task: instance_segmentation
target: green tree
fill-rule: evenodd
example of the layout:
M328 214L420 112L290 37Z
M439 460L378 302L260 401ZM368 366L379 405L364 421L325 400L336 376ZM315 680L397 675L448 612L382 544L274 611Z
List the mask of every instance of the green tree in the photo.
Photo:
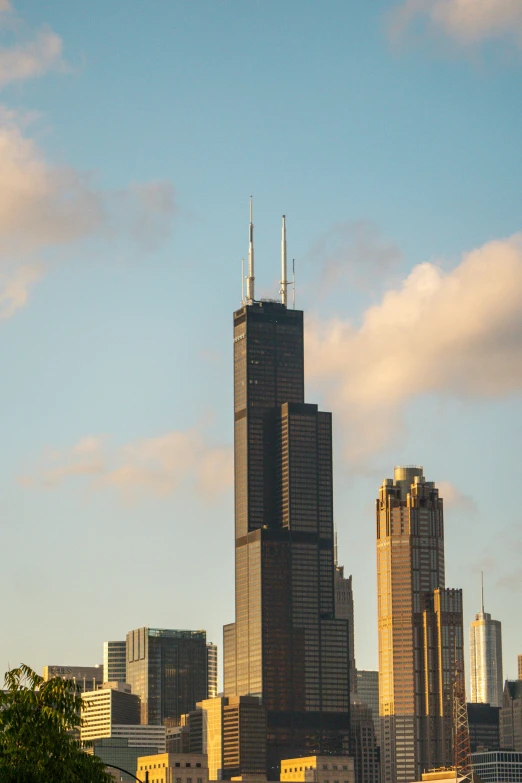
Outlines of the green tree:
M5 692L0 693L0 783L81 783L108 783L111 779L99 758L86 754L80 747L76 732L80 725L81 697L74 682L56 677L46 681L23 663L19 668L8 671L5 676Z

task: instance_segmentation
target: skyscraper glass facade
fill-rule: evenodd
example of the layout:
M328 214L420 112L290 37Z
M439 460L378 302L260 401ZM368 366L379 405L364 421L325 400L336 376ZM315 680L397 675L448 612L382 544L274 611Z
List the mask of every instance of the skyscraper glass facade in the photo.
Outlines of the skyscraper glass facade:
M126 640L127 660L127 678L133 693L139 695L141 702L141 722L160 726L168 719L172 725L179 725L181 716L194 710L197 702L207 698L207 654L206 635L204 631L195 631L160 629L153 629L145 627L128 632Z
M495 707L502 707L503 684L501 622L492 619L491 615L482 611L476 615L470 627L470 662L471 702L487 703Z
M347 620L335 618L334 595L332 468L332 415L304 402L303 313L274 302L261 301L247 304L234 314L235 512L236 550L236 623L224 627L224 694L260 696L267 711L268 775L277 778L280 760L301 754L347 751L349 740L349 644Z

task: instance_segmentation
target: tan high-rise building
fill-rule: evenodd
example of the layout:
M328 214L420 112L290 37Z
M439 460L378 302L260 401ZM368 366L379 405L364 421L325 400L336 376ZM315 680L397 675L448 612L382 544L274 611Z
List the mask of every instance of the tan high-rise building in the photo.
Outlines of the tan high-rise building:
M197 704L197 709L189 714L190 740L190 751L207 755L210 780L226 780L256 776L266 776L266 711L258 698L246 696L230 696L204 700Z
M384 479L376 505L377 519L378 635L379 639L379 708L381 724L381 763L383 783L410 783L421 778L422 773L433 768L451 765L453 757L452 724L452 689L456 670L463 679L463 642L462 591L445 588L443 502L434 483L425 481L421 466L395 467L394 479Z

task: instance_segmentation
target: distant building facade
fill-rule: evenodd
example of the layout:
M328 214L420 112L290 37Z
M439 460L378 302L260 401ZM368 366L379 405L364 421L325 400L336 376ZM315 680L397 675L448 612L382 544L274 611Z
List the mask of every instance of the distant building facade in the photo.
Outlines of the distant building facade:
M355 693L357 687L354 638L354 606L352 582L352 576L344 577L344 566L339 566L337 562L337 553L334 564L334 604L335 618L340 619L347 620L348 624L349 668L349 676L350 692ZM334 549L337 551L337 544Z
M505 681L502 706L500 713L500 740L501 748L522 752L522 680L510 681Z
M206 634L202 631L142 628L128 632L126 640L126 653L127 657L126 676L134 694L139 695L141 702L141 723L160 725L167 721L172 725L180 725L182 715L194 710L197 702L207 698L207 655Z
M119 641L105 641L103 647L103 682L126 682L126 640Z
M162 753L166 752L166 726L139 724L112 724L111 737L116 738L124 738L128 740L128 747L155 747L157 753Z
M474 772L479 778L482 783L522 783L522 753L518 752L511 752L502 750L488 752L472 753L472 763Z
M364 670L356 669L356 693L352 695L352 703L367 706L371 711L374 724L375 734L377 745L380 746L380 728L379 705L379 672L375 670Z
M352 704L350 713L351 731L351 753L353 757L356 783L378 783L380 774L379 751L376 740L372 710L365 704Z
M502 643L501 634L501 622L491 618L491 614L484 612L484 605L482 605L482 611L476 614L475 619L470 626L470 664L471 702L487 703L494 707L501 707L503 692Z
M54 677L59 677L63 679L71 679L79 686L80 692L93 691L100 687L103 681L103 668L101 665L91 666L82 666L72 665L66 666L60 665L50 665L43 667L42 675L45 682Z
M211 642L207 642L207 679L208 683L207 690L209 699L217 697L218 693L218 646Z
M463 640L462 591L445 588L443 502L434 483L426 480L421 466L401 466L394 469L394 479L384 479L376 503L379 666L380 728L382 783L408 783L419 779L425 770L450 766L453 761L453 679L457 663L460 673L464 671Z
M471 748L471 752L500 750L500 708L482 703L467 703L468 721Z

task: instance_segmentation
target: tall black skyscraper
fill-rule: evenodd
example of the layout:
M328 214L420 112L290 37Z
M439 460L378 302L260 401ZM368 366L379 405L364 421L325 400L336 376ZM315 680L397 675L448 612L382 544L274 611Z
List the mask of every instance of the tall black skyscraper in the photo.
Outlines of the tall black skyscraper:
M247 279L247 298L234 317L235 516L236 588L236 622L224 628L225 695L259 695L267 711L267 753L269 778L277 778L280 759L323 753L347 753L349 740L349 664L348 621L334 618L334 578L331 415L304 401L303 312L286 307L286 244L283 225L282 302L254 300L253 251L253 227L251 221L249 275Z

